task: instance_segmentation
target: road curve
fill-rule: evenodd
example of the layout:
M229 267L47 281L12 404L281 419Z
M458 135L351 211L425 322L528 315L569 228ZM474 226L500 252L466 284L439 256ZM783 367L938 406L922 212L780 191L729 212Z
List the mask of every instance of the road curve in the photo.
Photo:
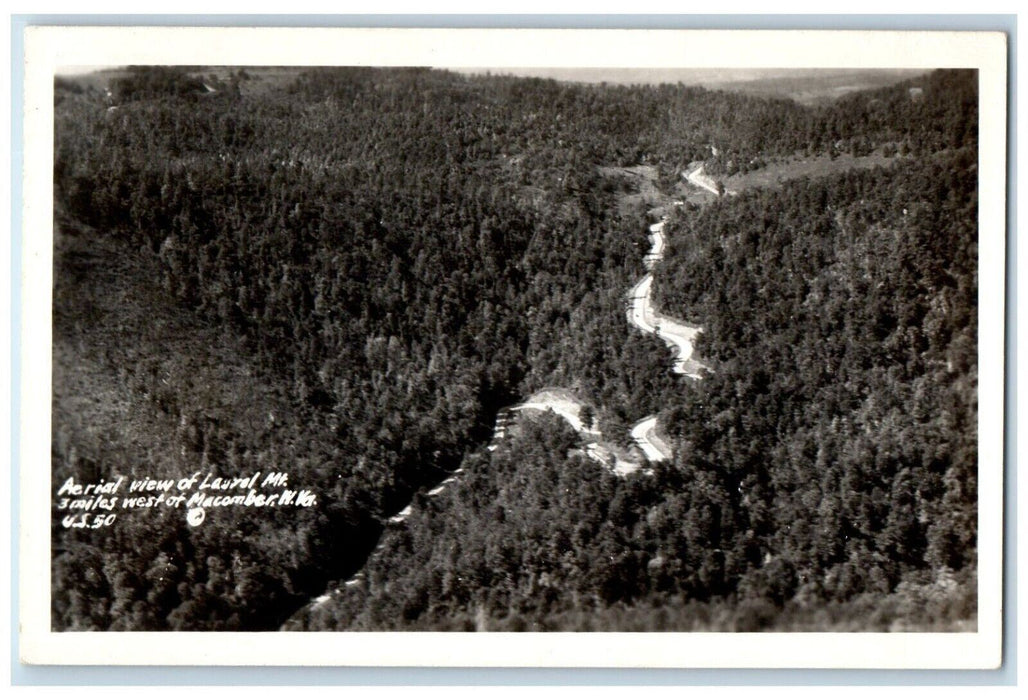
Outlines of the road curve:
M702 327L687 324L657 312L652 300L653 274L648 272L629 292L630 305L628 311L628 322L646 333L656 334L671 348L674 356L673 371L697 380L701 378L700 370L703 366L693 359L693 346L696 336L702 331ZM650 226L652 246L646 257L648 267L652 267L663 258L665 243L663 232L664 222Z
M631 430L631 436L650 462L669 460L673 456L671 452L658 443L653 434L656 428L657 416L650 416L636 423Z
M510 411L519 411L529 409L544 411L553 411L567 421L576 432L594 435L600 435L599 431L584 426L580 416L581 405L571 401L550 401L529 402L510 407Z
M694 169L685 173L685 179L691 184L712 193L716 196L722 195L712 178L704 173L703 165L702 163Z
M656 311L652 299L653 274L648 272L629 292L628 322L644 332L655 334L671 347L674 355L673 371L697 380L702 378L698 370L704 366L693 358L693 341L702 329L663 315ZM602 438L602 432L584 426L580 416L581 404L569 398L543 396L502 410L498 413L493 439L488 447L490 451L497 449L499 440L505 437L507 427L514 411L529 410L552 411L566 421L578 432L596 440L586 445L585 454L623 476L640 469L642 465L617 458L598 443ZM634 424L631 430L631 436L649 462L668 461L673 456L670 449L656 434L657 416L649 416ZM663 232L665 220L650 226L651 249L644 258L645 267L650 270L664 257L665 241ZM717 190L703 173L702 165L684 176L692 183L718 195ZM459 469L427 493L431 497L441 493L458 478L463 469ZM309 608L314 609L323 605L335 594L342 593L338 587L334 592L321 595L311 601ZM403 523L412 512L412 504L388 519L391 524ZM363 578L363 573L359 572L344 583L344 588L359 584Z

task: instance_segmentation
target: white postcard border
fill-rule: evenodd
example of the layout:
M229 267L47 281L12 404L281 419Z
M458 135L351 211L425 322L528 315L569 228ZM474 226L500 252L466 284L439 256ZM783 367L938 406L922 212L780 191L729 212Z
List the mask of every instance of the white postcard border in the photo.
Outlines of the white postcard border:
M734 668L996 668L1001 660L1006 170L1006 37L1002 33L809 31L240 28L122 27L29 27L25 36L24 160L21 299L20 452L20 657L25 663L115 665L305 665L350 666ZM52 249L53 77L58 66L128 64L251 65L345 65L465 67L914 68L976 68L980 71L979 242L979 608L978 632L929 634L555 633L207 633L51 632L50 627L50 464Z

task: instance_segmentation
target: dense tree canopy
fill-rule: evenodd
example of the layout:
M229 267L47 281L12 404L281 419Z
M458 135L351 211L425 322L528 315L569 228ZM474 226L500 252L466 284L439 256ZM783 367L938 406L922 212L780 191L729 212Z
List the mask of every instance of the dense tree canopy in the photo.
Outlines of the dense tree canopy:
M915 100L906 85L858 94L824 107L675 86L615 87L404 69L312 69L263 88L259 71L200 79L194 70L137 68L114 80L110 97L63 81L56 85L54 484L69 476L235 474L282 468L321 495L310 511L226 511L191 529L180 516L128 517L107 531L69 531L54 511L54 627L60 629L265 629L277 627L308 599L363 567L388 518L414 496L413 517L387 529L360 586L289 624L317 628L492 628L762 626L781 612L850 604L870 593L904 606L957 580L964 586L931 609L943 620L965 618L976 562L976 78L968 71L926 76ZM673 377L663 344L633 332L624 320L625 292L643 273L648 203L625 205L625 184L600 166L656 165L665 187L688 162L705 159L712 172L733 172L781 156L875 149L911 154L895 167L751 192L674 215L655 287L663 312L704 324L699 351L714 371L696 385ZM625 442L630 421L658 410L677 457L651 473L620 480L580 454L578 437L549 420L526 421L517 437L494 453L484 451L498 409L549 385L586 397L605 433ZM464 465L459 486L427 500L422 490Z

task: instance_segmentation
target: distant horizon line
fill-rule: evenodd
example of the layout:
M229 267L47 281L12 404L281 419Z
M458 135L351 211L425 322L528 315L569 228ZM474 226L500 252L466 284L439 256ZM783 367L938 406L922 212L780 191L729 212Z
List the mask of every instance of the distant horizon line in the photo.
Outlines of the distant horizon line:
M828 77L845 77L859 75L891 75L901 79L927 73L931 69L917 68L821 68L817 67L791 68L756 68L624 67L587 67L459 66L366 66L374 68L426 68L450 71L467 75L489 75L552 79L561 81L585 83L638 84L721 84L809 77L816 75ZM74 77L127 68L127 65L72 65L56 67L55 76ZM203 68L290 68L355 67L347 65L334 66L308 65L310 66L238 65L210 65ZM181 64L145 64L150 65L185 65Z
M446 69L465 74L479 74L508 75L516 77L538 77L577 82L640 83L730 83L810 77L816 75L827 77L846 77L858 75L872 75L910 77L926 73L931 69L915 68L823 68L816 67L798 68L755 68L627 67L506 67L459 67Z

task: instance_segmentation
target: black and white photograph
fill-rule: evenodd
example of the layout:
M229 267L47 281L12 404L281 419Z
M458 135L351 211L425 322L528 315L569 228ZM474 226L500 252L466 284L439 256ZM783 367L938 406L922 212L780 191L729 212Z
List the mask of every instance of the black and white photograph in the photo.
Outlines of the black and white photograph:
M841 640L940 636L953 643L997 632L1002 449L1002 305L1004 184L982 178L984 54L1004 56L1003 37L979 37L988 51L934 64L898 54L850 67L814 53L803 65L648 63L576 64L557 53L549 66L530 47L494 65L476 35L462 63L397 62L383 51L356 61L215 60L230 53L181 52L180 59L54 63L48 88L52 106L42 207L51 280L44 315L48 433L38 446L39 509L22 515L46 520L33 545L49 569L33 586L44 599L47 637L134 632L278 633L276 644L362 637L332 633L510 633L544 641L550 633L651 633L773 640L826 632Z

